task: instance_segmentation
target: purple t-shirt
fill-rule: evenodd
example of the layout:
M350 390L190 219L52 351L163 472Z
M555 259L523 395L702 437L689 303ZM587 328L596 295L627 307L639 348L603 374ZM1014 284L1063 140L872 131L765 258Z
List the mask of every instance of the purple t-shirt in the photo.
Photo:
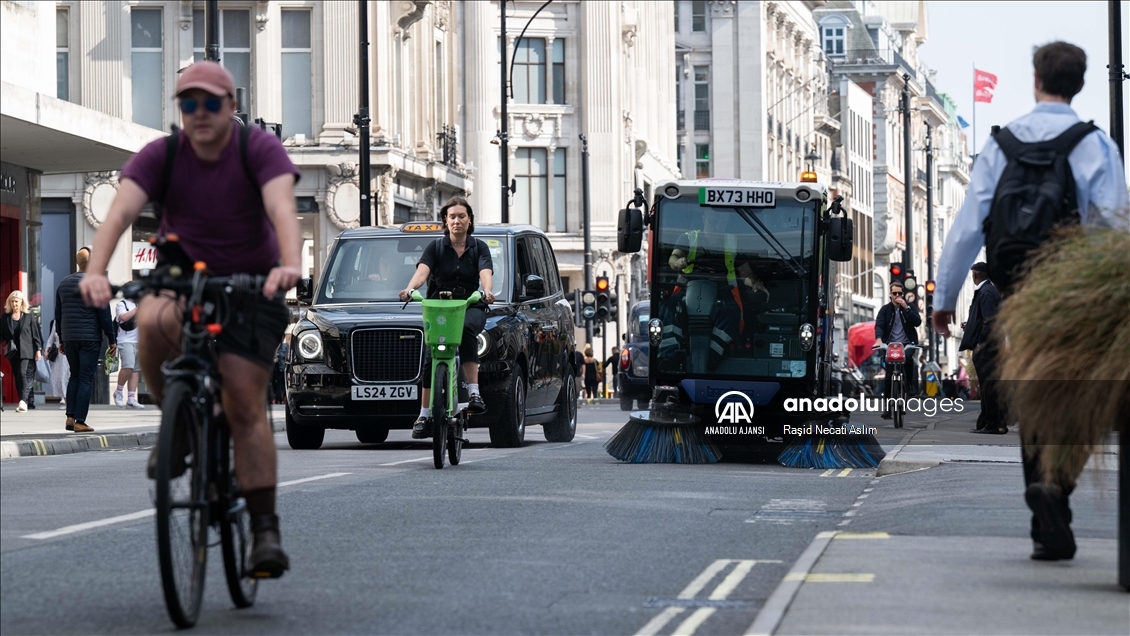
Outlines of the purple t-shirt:
M185 134L181 133L168 190L164 198L164 211L159 231L163 234L176 233L189 258L204 262L217 275L229 275L234 273L265 274L279 263L280 255L276 233L266 213L259 193L263 185L280 175L294 174L297 182L300 173L275 135L253 128L248 139L248 162L257 182L252 185L245 172L241 161L239 127L233 125L231 140L217 161L204 161L197 157ZM167 153L166 139L160 138L148 144L125 164L120 177L132 179L152 198L159 195Z

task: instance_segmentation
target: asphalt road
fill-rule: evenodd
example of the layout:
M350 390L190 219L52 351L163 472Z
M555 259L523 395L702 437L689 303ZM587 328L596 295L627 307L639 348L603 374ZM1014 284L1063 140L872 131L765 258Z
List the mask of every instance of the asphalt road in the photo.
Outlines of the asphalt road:
M970 519L996 514L991 527L996 536L1024 537L1027 516L1017 495L1018 465L954 465L876 480L874 470L832 471L789 469L775 465L721 464L698 466L617 464L601 445L627 418L614 406L583 406L576 441L565 445L543 442L539 427L530 427L523 449L490 449L485 431L473 430L461 466L433 469L429 444L409 440L407 431L392 432L390 444L362 445L348 432L330 432L320 451L292 451L279 433L279 512L292 570L280 580L263 582L254 608L235 611L228 598L218 551L212 551L204 606L197 633L582 634L741 634L819 532L840 529L950 535L973 532ZM161 633L175 631L165 614L156 559L150 483L143 478L147 452L135 450L4 460L0 494L0 629L4 634L89 633ZM1113 538L1110 520L1077 504L1076 536ZM133 514L133 518L78 530L70 527ZM980 488L989 493L972 506L962 500ZM889 430L879 436L891 440L903 433Z

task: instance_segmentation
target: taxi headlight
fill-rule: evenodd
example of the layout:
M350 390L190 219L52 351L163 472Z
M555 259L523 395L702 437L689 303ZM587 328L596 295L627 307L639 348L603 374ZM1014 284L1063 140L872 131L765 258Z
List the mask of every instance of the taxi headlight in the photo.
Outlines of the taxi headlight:
M298 341L298 352L303 359L312 360L320 358L323 352L323 346L321 337L319 331L308 331L299 336Z
M476 339L477 341L477 355L481 357L486 354L490 346L490 338L485 331L479 333Z

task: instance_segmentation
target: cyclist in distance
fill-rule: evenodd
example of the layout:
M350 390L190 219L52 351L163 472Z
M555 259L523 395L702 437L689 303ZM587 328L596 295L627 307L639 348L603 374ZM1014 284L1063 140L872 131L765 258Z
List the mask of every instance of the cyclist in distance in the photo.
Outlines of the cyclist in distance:
M456 196L448 200L439 211L445 236L429 244L422 253L415 272L406 289L400 292L400 301L408 302L412 292L428 281L427 298L438 299L440 291L451 292L452 299L465 300L481 286L483 300L466 308L462 340L458 350L469 391L468 413L482 413L486 411L485 404L479 394L477 336L484 330L487 305L493 303L493 262L488 246L482 241L471 237L474 230L474 212L465 198ZM423 373L423 388L421 392L421 412L413 428L412 438L424 439L430 436L429 418L430 414L429 404L431 383L430 371ZM430 362L426 359L422 369L430 370Z
M243 136L234 118L237 107L233 77L218 62L200 61L184 69L177 78L176 95L183 125L175 144L164 138L149 143L123 166L117 193L95 238L93 254L80 290L88 306L104 306L112 299L106 265L123 232L135 222L145 204L151 201L162 212L158 233L176 236L189 259L204 262L214 276L238 274L267 275L262 297L234 302L230 318L218 338L218 367L223 379L222 404L231 432L234 449L235 472L251 518L253 545L248 565L258 576L280 577L290 566L281 544L276 507L277 459L272 430L266 414L266 394L276 350L290 321L285 303L274 298L295 286L300 276L300 234L294 188L300 174L275 136L254 128ZM180 354L182 319L180 305L171 297L156 295L142 298L137 313L142 368L155 403L161 404L164 385L162 365ZM149 463L150 479L156 474L153 455Z

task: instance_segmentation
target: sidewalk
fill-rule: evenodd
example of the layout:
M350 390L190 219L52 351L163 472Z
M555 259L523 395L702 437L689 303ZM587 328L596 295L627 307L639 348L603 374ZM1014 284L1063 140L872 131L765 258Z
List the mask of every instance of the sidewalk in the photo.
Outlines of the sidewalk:
M5 411L0 416L0 458L70 454L85 451L145 447L155 445L161 412L153 404L142 409L119 408L107 405L91 405L87 424L95 429L93 433L70 433L65 430L65 412L59 409L58 403L47 403L22 413L16 413L14 405L5 405ZM275 432L283 430L283 406L277 405L271 408Z

